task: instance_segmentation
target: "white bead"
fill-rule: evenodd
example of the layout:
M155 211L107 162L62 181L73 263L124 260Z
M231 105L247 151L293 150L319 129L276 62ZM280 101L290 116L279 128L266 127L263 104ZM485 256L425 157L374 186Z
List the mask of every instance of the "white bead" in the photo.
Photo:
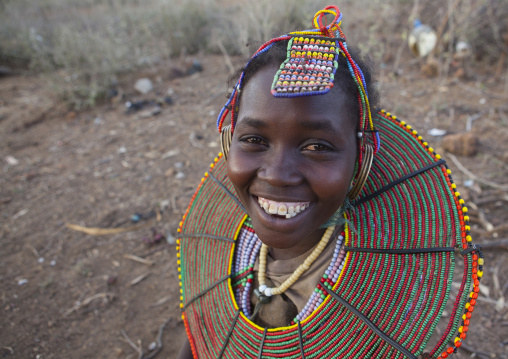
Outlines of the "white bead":
M260 286L259 287L259 292L263 293L266 289L267 287L266 285L262 285Z
M270 288L266 288L264 292L264 293L267 297L271 297L272 295L272 289Z

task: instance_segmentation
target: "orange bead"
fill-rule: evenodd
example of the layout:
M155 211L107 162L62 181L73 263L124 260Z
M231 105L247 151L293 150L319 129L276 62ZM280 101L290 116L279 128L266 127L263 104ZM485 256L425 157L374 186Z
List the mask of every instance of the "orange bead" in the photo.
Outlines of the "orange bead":
M462 344L462 342L461 341L457 341L455 344L455 345L458 349Z
M448 353L447 352L443 352L441 356L443 358L447 358L448 357Z
M451 347L447 349L447 353L450 354L452 354L454 350L454 349L455 348Z
M461 333L460 336L460 337L463 341L466 337L466 333Z

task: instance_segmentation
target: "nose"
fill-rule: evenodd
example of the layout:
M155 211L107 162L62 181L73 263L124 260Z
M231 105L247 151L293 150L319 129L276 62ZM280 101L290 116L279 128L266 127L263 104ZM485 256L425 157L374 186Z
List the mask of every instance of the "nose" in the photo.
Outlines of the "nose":
M303 177L299 167L298 154L291 148L286 148L278 146L274 146L266 153L262 164L257 173L259 179L266 182L274 187L297 186L303 181Z

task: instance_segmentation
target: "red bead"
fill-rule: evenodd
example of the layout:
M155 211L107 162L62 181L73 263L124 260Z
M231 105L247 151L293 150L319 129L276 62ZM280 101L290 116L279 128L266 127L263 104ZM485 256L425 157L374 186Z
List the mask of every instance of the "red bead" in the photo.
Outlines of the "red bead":
M464 324L465 326L469 326L470 322L470 320L466 319L465 321L464 319Z
M452 354L454 350L454 349L455 348L451 347L447 349L447 353L450 354Z
M443 358L447 358L448 357L448 353L447 352L443 352L441 356Z
M460 337L463 341L466 337L466 333L461 333L460 336Z
M462 344L462 342L461 341L457 341L455 344L455 345L458 349Z
M473 312L474 311L474 307L472 304L468 309L469 312Z
M466 318L469 319L471 318L471 313L467 312L469 313L466 313Z

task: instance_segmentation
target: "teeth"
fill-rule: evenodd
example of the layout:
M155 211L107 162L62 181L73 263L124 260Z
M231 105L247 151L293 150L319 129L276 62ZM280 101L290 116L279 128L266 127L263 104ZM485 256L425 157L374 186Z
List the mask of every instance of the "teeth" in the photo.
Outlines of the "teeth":
M262 209L263 208L266 213L273 215L279 215L288 218L288 219L294 217L300 213L304 210L309 207L309 202L301 202L303 203L292 202L284 203L272 201L258 196L258 203Z
M276 214L278 213L277 204L273 202L271 202L269 206L268 213L271 214Z

